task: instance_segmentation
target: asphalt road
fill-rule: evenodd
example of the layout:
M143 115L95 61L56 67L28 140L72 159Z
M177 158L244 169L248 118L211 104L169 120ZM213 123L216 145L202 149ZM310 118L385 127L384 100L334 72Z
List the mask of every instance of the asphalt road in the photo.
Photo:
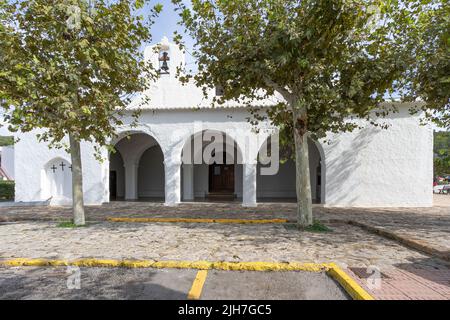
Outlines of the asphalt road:
M197 274L197 270L175 269L135 269L113 268L71 268L59 267L55 268L31 267L0 267L0 299L158 299L181 300L186 299L189 291ZM245 272L209 270L203 288L201 299L305 299L330 299L335 300L350 299L338 284L324 273L296 272Z
M347 295L336 282L324 273L306 272L247 272L234 271L236 272L212 270L208 273L203 289L201 298L211 300L219 299L222 300L232 299L243 300L275 300L279 299L294 300L343 300L348 299Z

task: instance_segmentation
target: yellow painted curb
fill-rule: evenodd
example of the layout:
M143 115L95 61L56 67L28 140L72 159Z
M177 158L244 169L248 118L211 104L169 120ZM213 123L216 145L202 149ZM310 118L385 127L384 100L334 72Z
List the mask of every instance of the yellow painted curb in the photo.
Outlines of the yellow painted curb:
M198 272L190 290L187 298L193 300L197 300L200 298L202 291L207 275L208 270L200 270Z
M295 262L283 263L259 262L213 262L211 269L225 270L230 271L304 271L317 272L326 271L326 266L322 264L308 263L299 263Z
M220 219L198 218L146 218L108 217L107 220L113 222L148 222L177 223L208 223L241 224L267 224L288 223L287 219Z
M262 262L230 262L190 261L183 261L169 260L165 261L143 260L123 260L101 259L88 259L66 260L36 259L15 258L13 259L0 260L0 266L70 266L68 265L83 267L113 267L136 268L165 268L188 269L208 270L212 269L230 271L302 271L319 272L328 270L327 264L306 263L288 262L290 263Z
M112 267L135 268L167 268L208 270L212 269L230 271L297 271L320 272L326 271L328 275L335 279L346 291L354 300L374 300L374 298L369 294L339 267L333 263L320 263L276 262L226 262L220 261L216 262L206 261L181 261L171 260L165 261L143 260L125 260L103 259L95 259L91 258L72 260L32 259L20 258L0 260L0 266L65 266L94 267ZM199 273L198 276L204 274L206 279L206 273Z
M361 286L334 263L330 263L328 268L327 274L334 278L346 291L354 300L375 300L371 295L364 290Z

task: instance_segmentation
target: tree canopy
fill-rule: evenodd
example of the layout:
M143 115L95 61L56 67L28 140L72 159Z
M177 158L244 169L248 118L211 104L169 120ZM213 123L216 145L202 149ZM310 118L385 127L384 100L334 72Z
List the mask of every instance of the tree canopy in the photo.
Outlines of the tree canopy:
M438 175L450 175L450 132L434 132L434 172L435 176Z
M14 144L14 137L10 136L0 136L0 146L9 146Z
M142 44L151 40L150 29L152 20L161 9L159 6L153 9L147 18L137 13L145 1L119 0L112 2L104 0L89 1L77 0L57 1L53 0L9 1L1 0L0 5L1 32L0 47L0 102L5 111L4 116L11 129L26 132L39 128L45 129L38 136L41 141L48 141L55 146L59 146L63 138L70 132L78 139L106 145L108 137L114 135L117 126L122 124L122 115L133 94L144 90L150 79L156 75L151 65L145 64L140 48Z
M305 141L307 137L320 138L328 133L351 131L360 126L358 119L365 119L375 126L387 127L379 118L397 110L392 104L382 104L388 96L397 93L410 68L410 54L404 43L406 34L398 29L412 24L411 10L400 1L360 0L310 0L294 1L272 0L192 0L192 6L185 6L183 0L173 0L181 17L181 22L196 42L193 55L198 60L198 74L181 77L185 81L192 77L199 86L208 87L219 85L223 88L223 94L216 102L221 103L227 100L266 99L278 94L283 98L281 102L263 110L253 110L251 121L256 123L267 118L286 133L282 139L292 146L295 152L297 175L297 193L299 224L303 226L312 224L312 219L308 152ZM182 37L176 34L175 38L182 46Z
M176 0L182 21L198 44L194 53L199 65L199 73L192 77L201 85L208 86L219 84L225 89L221 100L249 98L258 99L262 88L270 96L276 91L282 95L288 103L271 109L269 115L274 122L285 123L284 112L290 112L291 101L301 100L308 110L308 132L321 136L330 131L335 132L355 129L355 125L348 121L352 117L369 119L370 111L381 109L379 103L384 101L386 94L393 93L393 82L401 76L408 66L399 49L400 35L396 33L398 13L403 10L399 4L376 1L281 1L277 0L233 1L193 0L191 8L185 7L182 1Z
M110 138L116 135L117 126L122 125L126 107L134 94L144 91L156 73L152 66L144 61L141 49L142 44L151 40L150 26L161 8L158 4L145 16L137 12L146 4L144 0L89 1L85 0L44 0L14 1L0 0L0 105L4 110L4 119L9 125L10 131L35 132L39 141L48 142L51 147L64 147L71 153L72 177L72 193L74 220L75 225L85 225L83 193L81 151L81 141L91 142L96 150L96 155L101 156L101 147L107 145ZM69 145L65 140L68 136Z
M424 111L427 117L440 127L450 130L450 5L448 1L434 0L410 0L404 2L405 9L397 13L400 24L398 32L401 36L405 60L408 66L398 87L403 100L412 101L421 98L426 104L416 107L411 111Z

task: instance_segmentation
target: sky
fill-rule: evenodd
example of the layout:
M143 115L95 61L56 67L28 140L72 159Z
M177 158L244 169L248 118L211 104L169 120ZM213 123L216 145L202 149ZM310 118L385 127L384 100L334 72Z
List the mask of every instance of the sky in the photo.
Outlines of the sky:
M153 43L158 43L164 36L168 37L169 41L172 42L174 30L183 35L183 40L185 41L187 53L186 54L186 63L188 69L195 69L195 61L189 52L192 52L192 49L194 42L192 38L184 33L184 28L176 24L179 20L178 13L174 11L175 7L171 2L171 0L151 0L149 5L145 8L149 11L149 7L153 7L155 4L159 3L163 5L163 10L153 25L151 31L152 35ZM186 5L191 1L185 1Z
M152 36L152 44L158 43L164 36L168 37L171 42L175 30L182 35L186 45L186 68L194 72L198 69L195 64L195 60L189 52L191 52L194 44L194 40L184 33L184 28L178 25L179 18L174 6L170 0L150 0L145 9L143 10L148 10L156 4L159 3L163 5L163 9L153 25L151 30ZM190 0L183 0L186 5L190 6ZM2 135L4 128L0 127L0 135ZM151 43L142 45L142 50L148 45ZM434 128L435 130L439 131L443 130L440 128Z

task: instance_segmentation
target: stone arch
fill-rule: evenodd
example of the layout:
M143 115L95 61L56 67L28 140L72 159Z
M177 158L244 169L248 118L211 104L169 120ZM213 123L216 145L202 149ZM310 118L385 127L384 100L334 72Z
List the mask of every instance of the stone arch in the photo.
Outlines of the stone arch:
M120 131L117 137L111 141L115 148L117 153L121 155L123 166L123 172L124 178L120 179L120 169L116 166L114 171L112 167L115 154L110 154L110 173L109 178L110 192L110 196L114 194L113 190L117 190L117 195L116 199L135 200L144 198L150 201L164 199L165 186L164 167L164 151L157 137L153 136L150 130L141 130L141 128L135 128L131 129L127 128ZM121 187L113 181L118 182L123 179L123 194L119 191ZM157 159L151 158L153 153Z
M183 153L185 149L189 144L189 140L192 140L201 135L206 131L208 131L225 136L224 142L228 146L237 150L233 156L237 159L242 162L243 158L242 150L235 138L229 135L222 130L214 129L203 129L205 130L198 131L194 133L189 135L188 137L183 140L183 144L180 156L180 159L183 163ZM204 150L194 150L194 156L196 156ZM228 154L230 154L229 149L224 148L224 151ZM207 144L208 144L214 141L208 141ZM231 141L232 145L229 144ZM193 147L195 145L190 145Z
M125 125L127 126L122 126L117 129L117 136L109 140L110 145L115 145L122 139L129 135L136 134L145 134L153 138L158 144L161 148L165 155L168 147L163 141L159 134L155 131L148 125L143 125L133 126Z
M243 157L242 152L237 140L224 130L209 128L191 133L183 139L183 144L179 155L182 171L182 191L182 200L187 201L191 201L195 198L205 198L221 200L231 200L242 197L242 165ZM222 139L222 147L215 145L216 138L220 136ZM204 159L203 154L208 155L213 150L221 154L212 154L211 158ZM203 139L205 134L210 135L211 139ZM197 147L201 144L201 148Z
M170 155L168 151L166 159L170 158L176 162L182 162L182 158L183 150L188 142L193 137L201 134L206 131L219 132L225 134L233 140L236 146L239 155L244 157L244 153L242 152L246 149L242 146L242 142L239 138L239 136L242 132L231 134L226 131L237 131L235 130L230 130L234 128L218 128L212 124L208 124L202 123L201 128L190 131L184 131L184 129L180 135L182 137L170 148L172 152L171 151Z
M296 198L295 187L295 161L290 159L283 163L279 163L278 172L272 176L265 176L261 174L261 168L264 167L258 160L257 177L257 197L260 201L264 201L264 198L273 200L280 199L286 200L290 198L293 202ZM317 203L325 203L325 174L326 170L324 150L320 142L312 139L308 138L309 153L310 161L310 168L311 188L313 200ZM261 152L268 143L270 136L269 134L266 139L260 146L258 153L258 159L260 159Z
M50 205L70 205L72 202L72 185L71 162L66 158L62 156L58 156L48 161L41 170L41 195L43 199L50 200Z

